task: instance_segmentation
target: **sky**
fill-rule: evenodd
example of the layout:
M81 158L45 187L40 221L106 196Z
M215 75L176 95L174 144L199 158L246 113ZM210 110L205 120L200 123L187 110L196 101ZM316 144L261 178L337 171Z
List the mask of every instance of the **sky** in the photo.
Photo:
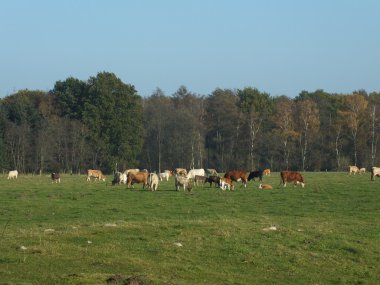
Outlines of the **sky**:
M158 87L169 96L185 85L190 92L201 95L210 95L216 88L239 89L254 87L273 96L285 95L293 98L304 90L311 92L321 89L331 93L349 93L363 89L368 92L380 92L380 1L375 0L123 0L0 0L0 97L11 95L22 89L50 91L57 81L63 81L69 77L86 80L100 72L112 72L125 83L134 85L139 95L150 96Z

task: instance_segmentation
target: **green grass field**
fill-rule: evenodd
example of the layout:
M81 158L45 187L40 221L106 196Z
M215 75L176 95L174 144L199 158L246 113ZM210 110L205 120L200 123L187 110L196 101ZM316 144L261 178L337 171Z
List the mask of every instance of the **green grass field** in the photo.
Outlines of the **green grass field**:
M274 186L273 190L258 190L258 182L249 182L246 190L237 183L234 193L207 186L194 188L192 193L174 190L174 179L160 184L157 192L143 191L141 185L135 185L135 189L128 189L124 186L110 186L110 182L86 182L85 176L63 176L60 184L52 184L48 176L20 176L16 181L0 177L0 284L105 284L108 277L119 274L125 277L136 276L150 284L380 284L380 179L370 182L370 174L349 177L346 173L304 173L306 185L304 189L290 185L286 189L279 186L279 173L272 173L271 177L265 177L264 182Z

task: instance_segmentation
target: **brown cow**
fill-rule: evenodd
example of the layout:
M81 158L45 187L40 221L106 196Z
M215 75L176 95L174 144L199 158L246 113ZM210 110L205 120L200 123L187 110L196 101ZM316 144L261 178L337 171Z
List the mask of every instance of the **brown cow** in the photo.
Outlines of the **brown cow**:
M273 187L271 185L267 184L260 184L258 188L261 189L273 189Z
M227 189L233 191L234 191L234 185L232 184L232 180L229 178L224 177L220 179L220 187L222 190L226 190Z
M149 173L144 171L139 171L141 172L129 172L127 176L127 187L129 188L135 183L143 183L143 189L144 189L146 185L148 188L148 179Z
M57 183L60 183L60 174L58 173L51 173L52 184L53 182Z
M269 170L271 169L264 169L263 171L263 175L266 176L270 176L271 171Z
M95 170L89 169L87 172L88 176L87 174L87 181L91 181L91 177L95 178L96 181L98 178L100 182L100 180L105 181L106 179L106 178L103 174L101 170Z
M231 179L233 181L237 181L235 182L241 181L244 185L246 188L249 173L245 171L239 170L233 170L225 173L224 177L227 178Z
M301 185L303 189L305 185L303 177L299 172L291 171L281 171L281 180L280 184L281 182L285 188L287 183L287 182L291 182L293 181L295 185L301 184Z

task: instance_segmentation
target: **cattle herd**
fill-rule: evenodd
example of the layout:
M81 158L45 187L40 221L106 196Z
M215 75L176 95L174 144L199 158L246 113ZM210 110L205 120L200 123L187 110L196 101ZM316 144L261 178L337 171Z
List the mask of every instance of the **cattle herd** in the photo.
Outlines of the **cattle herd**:
M242 182L241 186L246 187L249 181L257 179L262 182L263 176L270 176L270 169L258 170L249 172L242 170L235 170L227 171L223 176L219 176L218 172L214 169L192 169L188 171L184 168L176 168L173 170L165 170L164 172L157 174L153 172L149 173L146 169L142 170L138 169L128 169L123 172L115 172L111 185L126 184L129 189L135 184L142 184L144 188L154 191L158 189L159 182L164 180L169 181L170 176L174 176L175 188L178 192L181 189L191 191L194 186L200 186L209 183L210 187L213 185L224 190L229 190L233 191L235 189L234 182ZM303 189L305 186L305 182L301 173L296 171L281 171L280 174L281 179L280 184L286 187L287 183L293 182L296 185L300 185ZM92 178L99 181L106 181L106 176L99 170L89 169L87 172L87 181L90 182ZM354 166L349 166L349 175L353 175L365 173L367 169ZM371 167L371 180L374 181L376 176L380 176L380 167ZM59 173L51 173L51 182L60 183L61 181ZM18 170L9 171L7 179L18 179ZM272 189L272 185L259 183L258 189Z

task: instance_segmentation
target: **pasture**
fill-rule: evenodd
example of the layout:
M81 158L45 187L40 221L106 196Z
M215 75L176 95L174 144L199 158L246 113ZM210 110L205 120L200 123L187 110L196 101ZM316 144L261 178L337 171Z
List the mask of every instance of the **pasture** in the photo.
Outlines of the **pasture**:
M61 183L51 183L49 176L27 176L20 174L18 179L7 180L5 176L0 177L0 284L107 284L107 279L118 274L125 277L136 276L150 284L380 284L380 179L370 182L370 174L350 176L346 173L304 173L306 185L304 189L289 184L286 189L279 186L280 173L272 173L270 177L263 177L264 183L273 185L273 190L258 189L259 182L249 181L246 189L240 187L240 183L235 183L235 192L225 191L207 185L194 188L192 192L174 191L174 178L161 182L156 192L142 190L142 185L135 185L135 189L127 189L125 185L111 186L112 178L108 177L106 182L86 182L86 176L61 175Z

